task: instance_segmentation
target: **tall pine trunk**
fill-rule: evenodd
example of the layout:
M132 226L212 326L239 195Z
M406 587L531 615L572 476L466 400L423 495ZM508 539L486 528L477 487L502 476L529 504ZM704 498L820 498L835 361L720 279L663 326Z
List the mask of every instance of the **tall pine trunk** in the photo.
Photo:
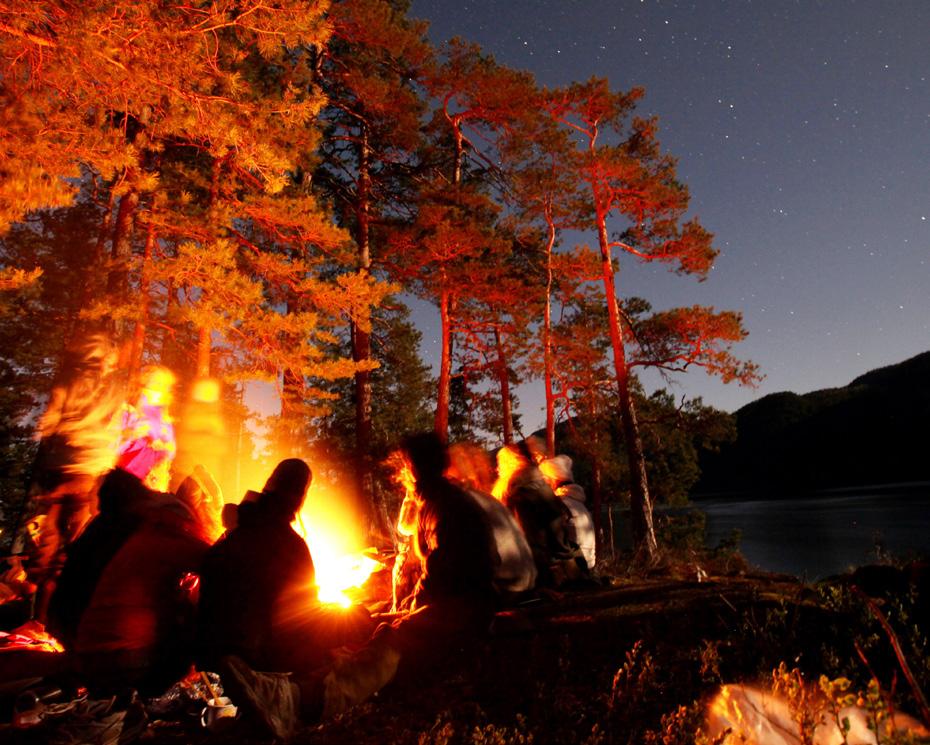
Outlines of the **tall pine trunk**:
M446 279L443 275L439 300L441 327L441 355L434 428L436 433L444 443L448 443L452 345L451 322L451 295L446 284ZM460 191L464 153L464 140L457 121L450 120L452 125L455 148L452 177L453 186L456 204L460 203Z
M113 231L111 251L111 265L107 278L107 294L112 307L116 307L125 302L128 296L129 282L129 265L131 257L132 241L132 232L135 213L139 203L139 193L134 189L121 196ZM122 335L123 323L115 323L114 327L118 337Z
M554 364L552 346L551 300L553 280L552 255L556 237L556 232L550 210L550 206L547 202L546 211L547 230L546 257L546 291L544 313L543 340L545 397L546 427L546 449L548 457L554 457L556 453L555 448L555 404L553 386Z
M196 364L196 378L210 378L211 356L211 333L210 329L204 328L199 328L198 333Z
M367 128L362 124L362 140L359 146L359 167L356 218L357 272L362 275L367 275L371 267L370 246L370 175L369 150ZM371 491L369 462L372 427L371 414L371 376L369 371L356 371L354 380L355 386L356 455L364 471L361 485L367 498ZM352 336L353 346L352 353L354 362L368 362L371 355L370 334L355 323Z
M448 441L450 393L451 369L451 330L450 295L446 289L441 289L439 300L441 323L441 354L434 428L436 433L444 443Z
M147 229L143 258L140 274L139 295L139 300L141 304L140 315L134 330L129 376L130 381L138 381L142 366L145 339L150 311L151 300L149 296L150 288L150 264L155 241L155 234L154 225L150 222Z
M360 513L366 517L370 527L370 532L380 532L385 526L381 526L379 505L375 504L371 462L372 408L371 372L367 370L357 370L354 376L355 410L355 448L358 491L362 503ZM356 215L357 272L362 275L368 275L371 266L370 243L370 151L367 125L361 125L361 138L358 148L358 167ZM371 335L356 322L352 323L352 355L355 362L368 362L371 358Z
M606 226L606 216L598 210L597 219L598 236L602 259L602 278L604 283L616 380L620 402L620 412L630 476L631 526L635 546L642 559L650 561L657 557L657 543L653 526L652 509L642 443L639 433L634 403L630 387L630 375L623 341L621 321L614 284L615 278Z
M210 374L212 347L212 328L198 328L196 364L196 377L202 379L209 378ZM211 216L218 199L219 191L219 183L223 162L222 158L214 158L211 167L211 183L209 195L209 209ZM203 303L206 297L206 289L201 288L200 302Z
M442 344L434 428L437 434L444 443L448 443L452 345L451 319L452 311L452 295L448 288L444 269L439 269L443 274L439 301L440 311ZM464 140L458 120L450 117L455 147L452 174L452 180L455 203L460 204L462 169L464 157Z
M497 368L502 406L503 434L504 445L511 445L514 439L513 430L513 422L509 375L506 356L503 346L499 327L494 325L494 333L497 356Z

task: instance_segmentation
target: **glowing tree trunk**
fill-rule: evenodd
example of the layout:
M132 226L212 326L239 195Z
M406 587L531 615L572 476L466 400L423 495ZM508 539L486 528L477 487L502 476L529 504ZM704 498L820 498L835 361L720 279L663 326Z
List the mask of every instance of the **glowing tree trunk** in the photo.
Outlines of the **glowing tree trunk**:
M503 440L506 445L512 444L514 439L513 429L512 403L511 399L509 375L506 356L502 342L500 328L495 325L494 334L498 362L497 366L501 400L502 404L502 418Z
M115 308L125 300L128 292L129 270L129 263L131 255L132 230L135 213L139 203L139 193L133 189L121 197L113 232L111 252L112 267L107 276L107 293ZM116 329L118 333L122 330L122 323L116 323Z
M155 241L155 232L154 227L150 222L147 231L141 270L139 290L139 299L141 304L140 315L134 330L129 376L131 381L137 381L141 372L145 339L150 311L150 264Z
M372 429L371 410L371 373L368 369L355 371L355 408L356 462L360 491L366 502L371 502L372 488L370 455ZM362 124L362 134L358 149L358 192L356 210L356 237L358 269L359 274L368 274L371 265L370 250L370 153L367 128ZM368 362L371 357L370 333L355 322L352 329L352 353L354 362Z
M543 338L545 400L546 424L546 451L549 457L555 456L555 403L553 387L553 366L551 302L553 281L552 254L556 238L556 230L547 204L546 215L547 229L546 258L546 282L544 316Z
M445 290L441 290L439 300L441 323L441 347L440 370L437 392L437 402L434 423L434 430L445 443L448 439L451 363L450 294Z
M629 372L623 338L621 321L614 284L615 277L606 225L606 215L598 209L597 218L598 236L602 259L602 273L608 312L610 335L626 452L630 473L630 490L631 524L634 543L645 559L652 560L658 552L652 517L652 506L648 485L645 460L630 385Z

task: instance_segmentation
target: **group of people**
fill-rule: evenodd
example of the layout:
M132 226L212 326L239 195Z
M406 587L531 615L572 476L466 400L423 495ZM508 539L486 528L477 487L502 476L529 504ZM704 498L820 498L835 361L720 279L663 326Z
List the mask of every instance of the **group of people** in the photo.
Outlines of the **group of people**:
M104 423L113 421L115 396L77 395L75 386L60 391L42 422L44 438L39 461L48 520L33 561L41 589L37 613L69 651L69 668L91 684L112 689L131 687L154 695L182 677L193 666L220 673L227 691L254 725L283 739L289 735L300 718L330 717L361 701L407 670L416 670L487 630L496 610L541 587L557 588L585 577L594 560L594 527L566 456L544 459L532 442L506 447L498 453L496 481L487 454L472 445L447 448L433 432L408 437L400 444L398 475L405 494L397 525L401 548L394 566L392 607L375 622L363 606L347 610L328 607L317 600L312 550L293 528L313 478L310 467L299 458L279 462L261 492L248 492L239 505L225 505L221 491L206 468L184 463L190 474L172 491L168 490L167 468L174 456L173 428L161 395L172 383L158 370L146 380L136 406L122 408L120 429L132 434L114 448ZM104 345L90 344L87 359L88 379L108 380L116 361ZM90 477L107 448L109 441L113 460L95 492ZM75 436L93 430L101 443ZM96 510L87 504L96 492Z

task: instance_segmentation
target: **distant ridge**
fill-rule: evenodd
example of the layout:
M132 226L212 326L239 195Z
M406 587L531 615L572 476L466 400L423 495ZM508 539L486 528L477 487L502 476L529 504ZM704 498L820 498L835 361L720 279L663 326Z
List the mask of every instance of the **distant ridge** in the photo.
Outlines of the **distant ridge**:
M822 489L930 480L930 351L904 361L862 374L845 387L820 390L801 395L789 392L773 393L749 404L736 411L738 439L717 453L701 453L702 476L692 493L696 495L726 492L754 493L763 496L791 496Z

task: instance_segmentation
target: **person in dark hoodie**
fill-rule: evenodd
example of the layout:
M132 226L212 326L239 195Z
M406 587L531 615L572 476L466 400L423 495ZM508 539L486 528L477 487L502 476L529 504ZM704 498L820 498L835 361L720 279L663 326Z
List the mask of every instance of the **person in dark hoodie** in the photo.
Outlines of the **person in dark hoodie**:
M555 494L537 465L538 456L531 438L516 445L508 445L498 450L498 477L493 493L515 516L526 537L537 567L537 586L555 588L586 577L588 567L578 547L569 539L568 528L571 512Z
M238 508L235 526L210 549L204 562L199 611L199 638L205 664L214 668L221 657L232 654L241 658L255 669L266 671L293 670L294 659L306 645L307 639L295 639L304 610L317 605L314 565L306 542L290 527L305 499L312 477L310 467L300 459L287 459L277 465L261 493L249 493Z
M250 724L285 740L296 724L299 710L309 717L317 715L321 699L316 691L323 675L314 673L327 663L329 649L369 637L372 626L365 609L329 611L318 603L314 564L306 542L290 527L303 503L313 476L308 465L300 459L286 459L275 468L261 493L248 492L234 519L227 515L228 532L210 549L204 563L200 596L198 635L202 667L219 672L233 701L241 707Z
M48 630L68 648L74 647L79 622L91 599L101 576L109 563L129 538L142 524L148 514L174 501L173 495L154 491L146 487L137 476L116 467L106 475L98 491L98 513L68 549L66 559L48 608Z

